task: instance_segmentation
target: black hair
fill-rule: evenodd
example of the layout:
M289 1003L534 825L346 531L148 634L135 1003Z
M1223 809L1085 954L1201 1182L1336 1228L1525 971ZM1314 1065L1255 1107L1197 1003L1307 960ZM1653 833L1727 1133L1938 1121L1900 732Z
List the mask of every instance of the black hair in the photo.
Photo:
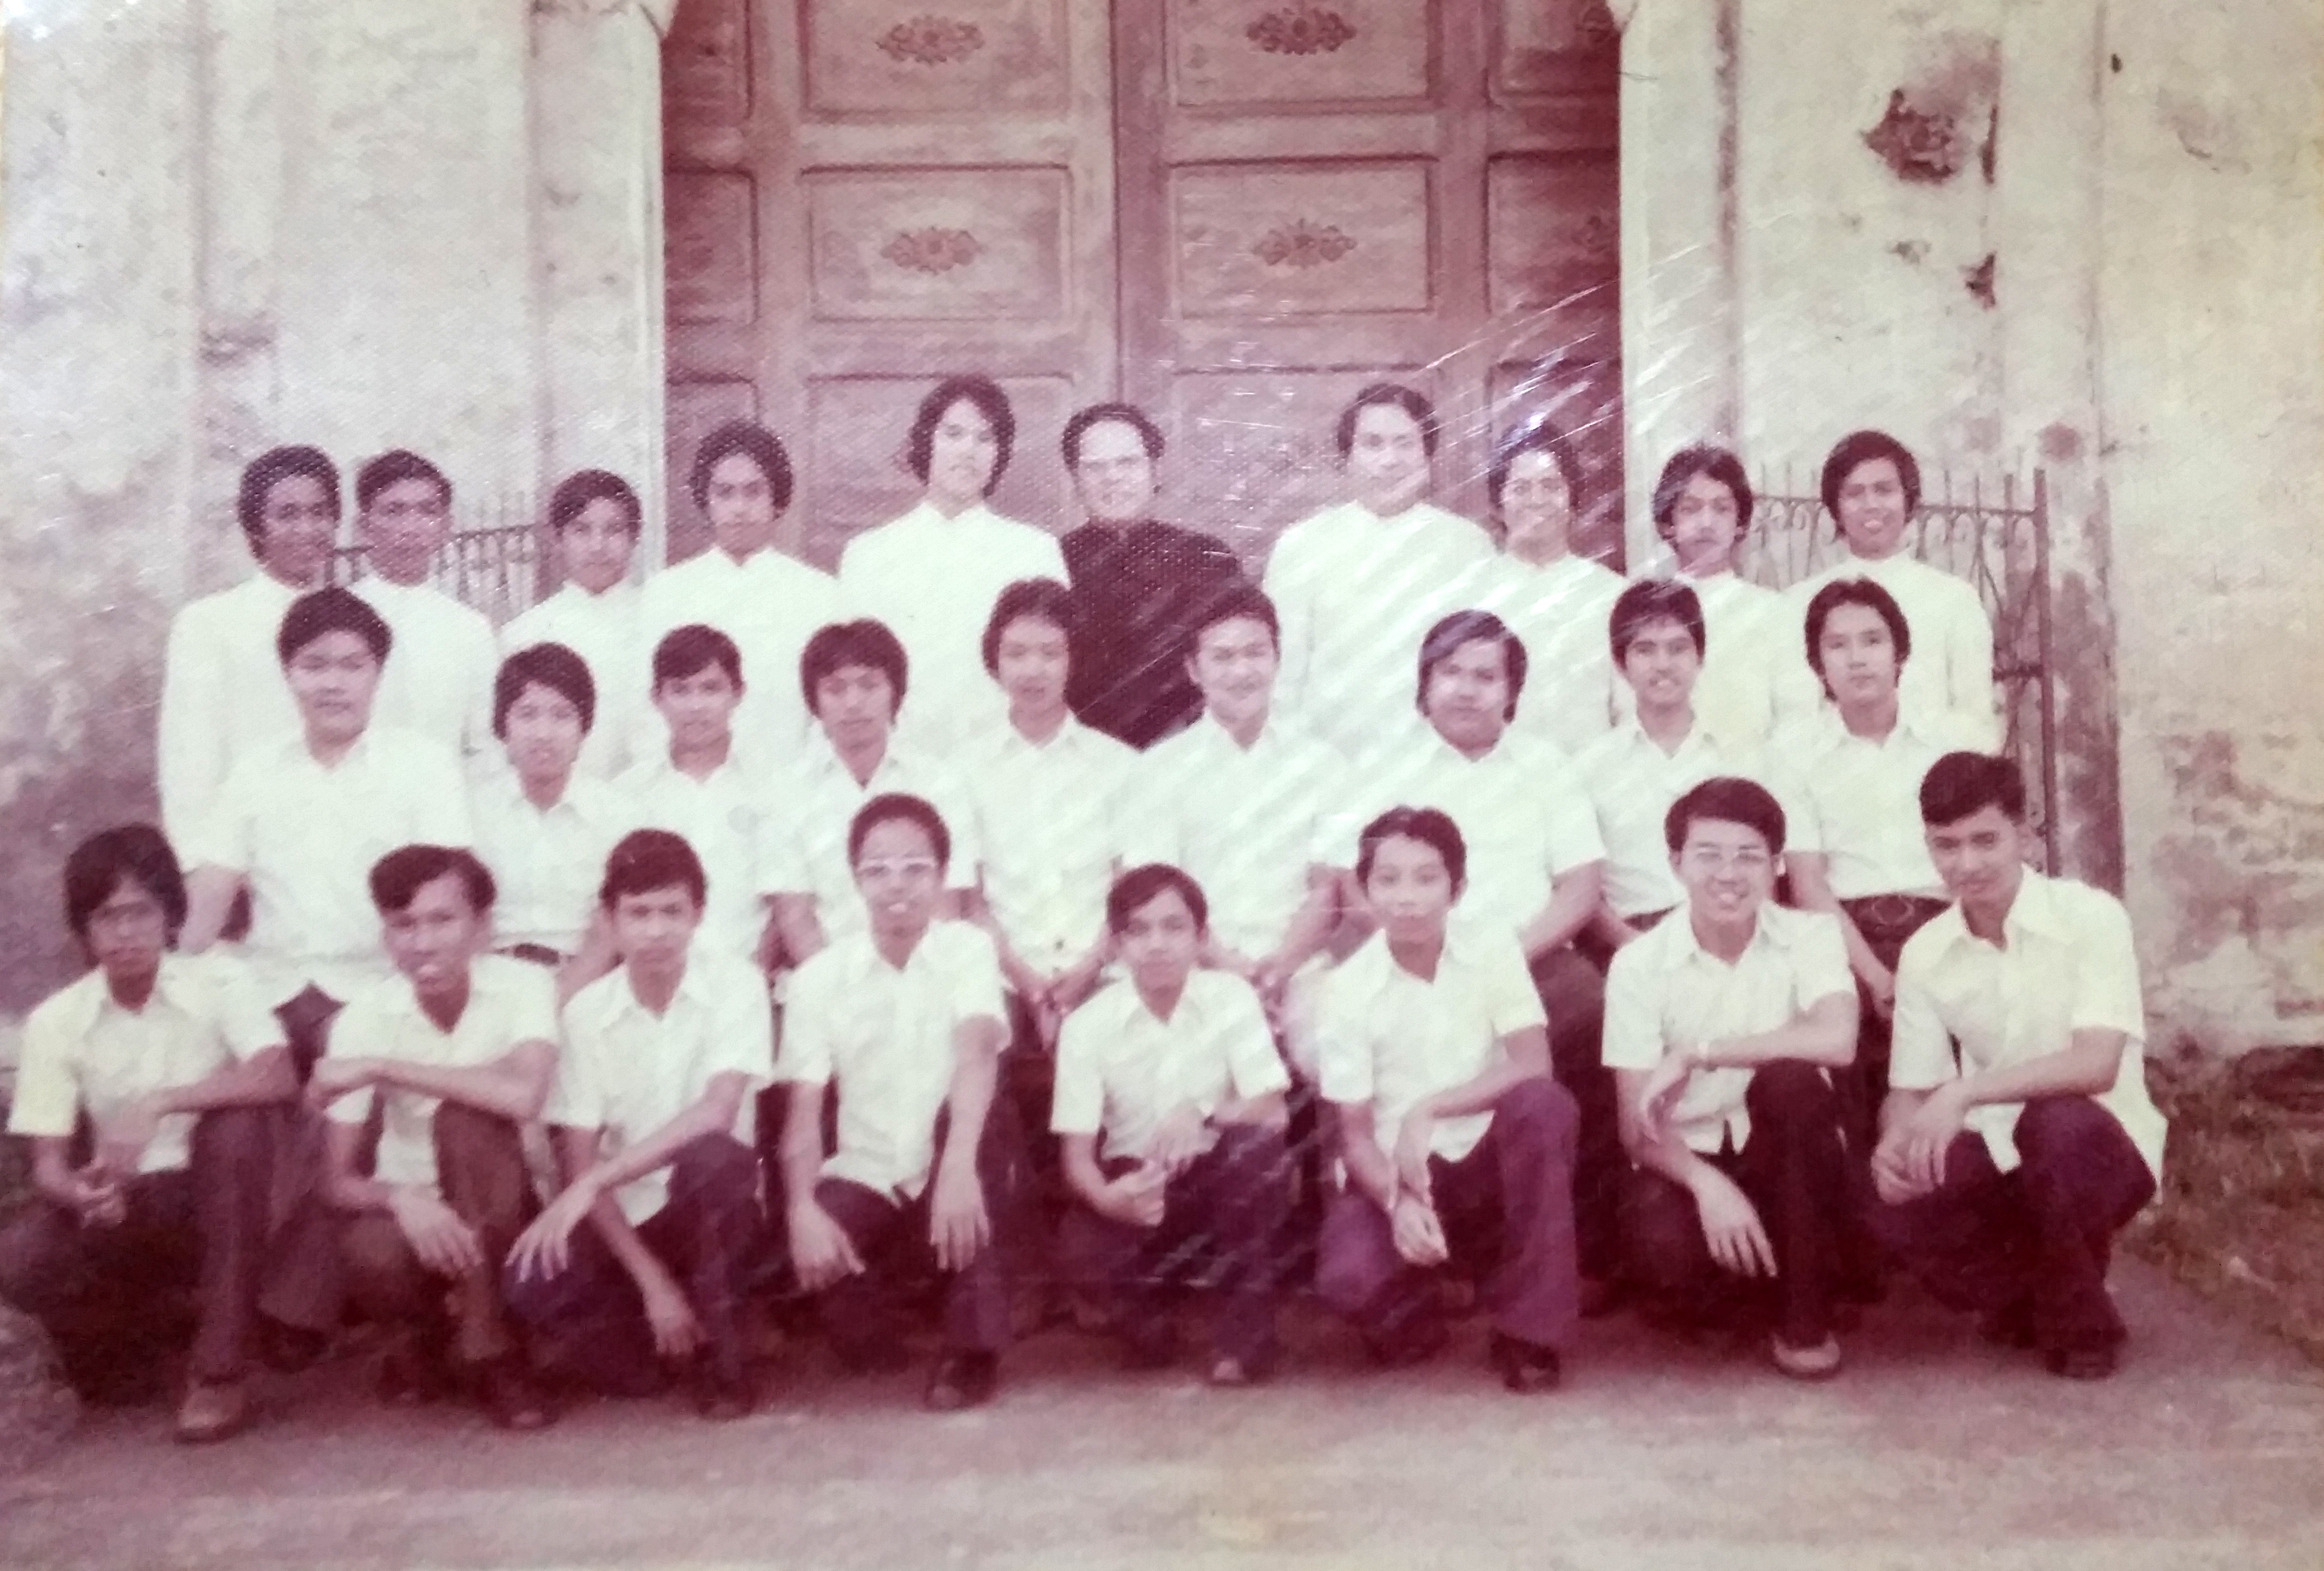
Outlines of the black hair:
M1106 897L1107 930L1117 938L1126 932L1132 916L1159 896L1174 892L1181 897L1192 917L1197 934L1207 930L1208 901L1198 882L1177 866L1159 863L1143 864L1128 870L1113 882Z
M414 843L400 847L379 859L369 871L368 884L374 905L385 916L407 910L423 886L448 875L457 875L471 910L479 914L490 912L497 898L497 885L488 867L467 848Z
M642 505L633 487L621 476L603 468L585 468L569 476L557 485L551 496L547 520L553 533L560 533L589 506L597 501L611 500L622 507L628 520L627 528L633 540L642 531Z
M392 631L377 611L360 596L344 587L331 586L302 595L289 606L279 627L275 644L280 662L287 668L300 651L322 636L337 632L354 633L368 646L375 660L383 665L392 650Z
M1470 642L1497 641L1503 651L1508 693L1503 719L1514 720L1528 671L1528 653L1521 638L1496 614L1470 608L1452 613L1437 621L1423 637L1418 654L1416 706L1425 713L1429 683L1434 669Z
M68 855L63 865L62 879L66 919L72 933L85 942L94 912L118 892L124 882L133 882L161 904L171 943L187 918L188 897L183 871L176 854L161 830L148 823L134 823L102 830L82 840Z
M534 644L512 653L502 663L494 678L493 727L493 735L505 741L508 714L529 686L540 685L567 700L576 709L585 735L594 725L596 701L595 680L586 661L569 647L554 642Z
M1672 457L1665 466L1653 492L1651 515L1660 535L1667 541L1674 531L1675 510L1687 486L1697 477L1707 477L1727 488L1736 504L1738 541L1748 529L1756 504L1756 495L1740 459L1731 451L1722 447L1702 444L1684 448Z
M1061 439L1061 452L1068 471L1079 466L1081 443L1089 430L1097 424L1110 422L1122 423L1137 431L1148 460L1160 460L1166 449L1165 435L1157 423L1139 407L1127 402L1112 402L1088 406L1074 413L1065 423Z
M1467 858L1466 843L1455 821L1438 809L1399 806L1388 809L1368 824L1360 834L1356 871L1359 884L1367 883L1380 845L1389 838L1408 838L1427 846L1437 851L1456 890L1464 883Z
M647 893L669 888L683 888L698 911L706 902L707 878L698 855L685 837L667 830L644 827L625 835L609 852L599 892L600 904L610 913L622 896Z
M1079 624L1072 594L1066 586L1050 578L1019 579L1006 586L999 594L982 634L981 645L985 670L997 677L1000 647L1006 630L1013 622L1026 617L1049 622L1066 635L1069 657Z
M1015 417L1006 393L988 375L973 374L946 377L922 398L907 438L906 461L910 472L925 485L929 476L935 433L945 415L955 404L965 401L976 408L991 427L997 446L993 466L983 490L989 496L1005 472L1011 457L1016 429Z
M1510 471L1517 458L1526 452L1545 452L1552 457L1566 486L1570 510L1578 516L1583 502L1582 476L1579 460L1568 436L1545 420L1536 420L1511 430L1496 446L1488 471L1488 494L1493 506L1499 507Z
M263 454L244 467L239 479L235 515L254 555L263 551L266 528L265 511L272 488L282 480L296 477L311 478L323 487L335 519L341 512L343 504L339 474L331 458L312 445L280 446Z
M847 845L849 864L852 868L861 857L863 845L872 830L888 822L908 822L918 826L927 835L940 872L947 866L952 850L951 835L940 813L930 802L918 796L901 793L884 793L871 799L856 812L850 824Z
M1263 624L1279 654L1281 644L1280 622L1275 605L1262 589L1238 576L1198 604L1187 624L1185 653L1190 660L1196 651L1203 635L1222 623L1231 620L1251 620Z
M2006 757L1960 751L1943 754L1927 772L1919 788L1918 796L1923 822L1930 827L1943 827L1971 817L1988 806L1998 807L2006 818L2022 825L2026 820L2027 797L2023 774L2015 762Z
M755 463L768 485L773 510L778 515L788 510L794 493L794 471L784 444L770 430L753 421L738 420L724 423L706 437L696 449L689 474L689 491L697 508L707 513L711 474L722 461L739 453Z
M1677 621L1690 635L1699 657L1707 652L1707 624L1699 595L1691 586L1674 579L1646 578L1628 585L1618 596L1609 612L1609 633L1612 659L1618 669L1624 664L1629 642L1645 627L1657 621Z
M1337 452L1343 461L1351 456L1361 411L1372 407L1394 408L1404 411L1418 425L1425 454L1432 457L1436 454L1441 436L1441 424L1431 400L1418 391L1398 384L1374 383L1360 389L1341 412L1334 430Z
M1785 846L1786 816L1775 797L1758 782L1738 777L1720 776L1705 779L1680 796L1667 810L1664 823L1665 845L1674 855L1681 850L1692 823L1698 819L1738 824L1759 833L1771 855L1780 855Z
M1902 486L1907 517L1917 510L1923 491L1920 468L1912 452L1896 438L1877 430L1861 430L1844 436L1832 448L1822 467L1820 491L1824 506L1837 522L1840 493L1852 472L1865 463L1884 458L1893 461Z
M651 659L652 690L658 692L665 683L689 679L715 665L740 688L743 686L742 660L734 641L720 630L697 623L678 627L663 636L656 645Z
M1886 588L1868 578L1847 578L1831 580L1821 587L1810 600L1805 615L1805 647L1809 663L1821 678L1823 673L1821 642L1829 617L1842 605L1858 605L1874 610L1888 626L1900 670L1912 652L1910 626L1899 605Z
M365 460L357 472L355 487L358 509L368 509L381 494L394 485L411 480L424 480L434 484L447 509L451 505L454 494L451 482L440 468L427 458L407 449L392 449Z
M899 713L907 691L909 666L908 655L899 639L885 624L869 617L822 626L805 642L800 658L800 684L804 701L809 716L819 715L816 695L822 682L840 670L854 665L881 670L889 679L893 691L894 709Z

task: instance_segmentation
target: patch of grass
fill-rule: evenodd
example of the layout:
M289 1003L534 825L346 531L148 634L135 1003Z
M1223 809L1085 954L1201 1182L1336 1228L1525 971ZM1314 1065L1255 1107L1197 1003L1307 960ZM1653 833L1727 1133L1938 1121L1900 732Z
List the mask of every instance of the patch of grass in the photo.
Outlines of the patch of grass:
M2126 1247L2247 1320L2285 1338L2324 1364L2324 1108L2313 1093L2324 1093L2324 1056L2312 1049L2288 1049L2236 1061L2150 1065L2150 1085L2172 1126L2162 1195L2125 1235Z

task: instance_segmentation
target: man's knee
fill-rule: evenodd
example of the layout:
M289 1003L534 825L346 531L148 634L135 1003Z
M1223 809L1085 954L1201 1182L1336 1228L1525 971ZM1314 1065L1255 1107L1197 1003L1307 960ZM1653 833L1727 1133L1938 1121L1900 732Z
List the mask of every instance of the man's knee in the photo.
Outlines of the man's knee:
M1633 1274L1643 1286L1658 1290L1675 1290L1687 1285L1693 1276L1702 1250L1700 1213L1686 1189L1660 1174L1642 1169L1628 1174L1621 1194L1620 1213L1624 1255Z
M1507 1119L1511 1132L1538 1138L1556 1149L1570 1149L1576 1137L1580 1118L1579 1107L1572 1093L1554 1079L1545 1077L1530 1077L1508 1087L1495 1102L1492 1114L1496 1123Z
M1316 1294L1326 1306L1343 1315L1360 1310L1395 1273L1397 1261L1386 1218L1369 1199L1348 1193L1335 1198L1324 1215L1318 1249Z
M756 1154L728 1133L709 1133L696 1138L680 1148L670 1163L670 1180L673 1192L699 1193L728 1196L738 1192L755 1193L759 1174Z
M267 1105L216 1108L201 1114L195 1120L189 1141L189 1157L195 1163L232 1171L254 1171L262 1169L272 1160L277 1107Z
M2120 1131L2111 1114L2089 1096L2073 1095L2034 1097L2024 1104L2015 1128L2015 1141L2023 1161L2029 1166L2051 1167L2115 1141Z

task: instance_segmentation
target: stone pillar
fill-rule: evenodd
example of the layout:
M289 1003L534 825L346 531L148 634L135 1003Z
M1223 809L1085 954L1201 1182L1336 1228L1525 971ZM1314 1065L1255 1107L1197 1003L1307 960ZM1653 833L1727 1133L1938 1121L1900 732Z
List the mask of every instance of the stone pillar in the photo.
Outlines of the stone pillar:
M54 6L8 24L5 119L0 124L0 1007L22 1011L70 970L57 890L57 867L74 839L106 825L151 815L155 653L189 575L188 529L199 437L194 416L198 349L197 164L201 120L189 65L198 47L194 0L149 0L134 6Z
M665 321L660 45L676 0L537 0L533 14L533 136L538 209L539 292L544 332L547 483L586 466L613 469L638 486L647 521L638 562L661 561L667 519L664 437Z
M1614 7L1622 23L1620 150L1622 315L1628 560L1637 565L1665 558L1650 517L1651 489L1664 462L1681 447L1702 440L1733 441L1738 426L1739 339L1733 178L1735 150L1735 0L1629 0Z

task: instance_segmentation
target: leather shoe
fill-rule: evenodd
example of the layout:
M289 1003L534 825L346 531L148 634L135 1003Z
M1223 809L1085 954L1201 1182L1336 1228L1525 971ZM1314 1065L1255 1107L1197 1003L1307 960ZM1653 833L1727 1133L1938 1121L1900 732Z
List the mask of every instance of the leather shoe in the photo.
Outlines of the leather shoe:
M208 1382L197 1379L190 1381L175 1415L174 1436L180 1443L197 1445L220 1442L240 1433L251 1421L251 1409L245 1389L241 1382Z

